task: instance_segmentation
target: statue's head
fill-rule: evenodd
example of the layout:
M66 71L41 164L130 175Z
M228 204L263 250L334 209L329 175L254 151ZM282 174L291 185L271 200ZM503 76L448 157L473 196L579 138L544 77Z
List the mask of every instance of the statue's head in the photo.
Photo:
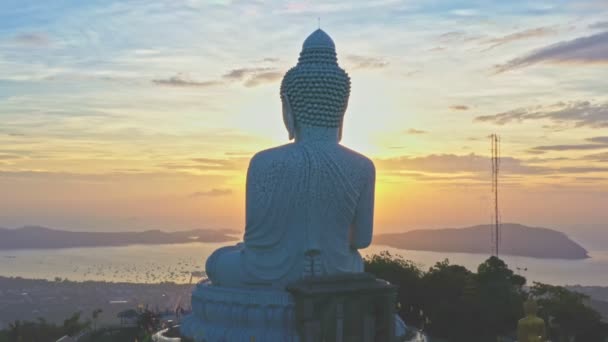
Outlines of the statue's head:
M290 140L294 138L297 130L313 127L337 128L341 137L342 124L350 93L350 79L347 73L338 66L334 41L323 31L319 28L309 36L304 42L297 65L289 70L284 76L281 86L281 98L283 105L283 118L288 131Z
M524 313L528 316L532 315L536 315L538 310L538 306L535 300L530 299L526 301L525 301L523 307L524 305Z

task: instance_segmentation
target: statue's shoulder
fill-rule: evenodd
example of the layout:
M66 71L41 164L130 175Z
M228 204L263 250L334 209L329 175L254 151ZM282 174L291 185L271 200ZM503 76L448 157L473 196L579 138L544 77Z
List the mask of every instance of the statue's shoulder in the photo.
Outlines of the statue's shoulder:
M271 148L257 152L251 159L249 164L249 168L262 169L272 166L276 166L284 163L287 157L291 154L290 150L294 149L294 144L291 143Z
M362 154L343 145L338 146L343 150L346 155L348 155L352 162L358 167L366 171L371 173L375 173L375 166L372 160L366 156Z

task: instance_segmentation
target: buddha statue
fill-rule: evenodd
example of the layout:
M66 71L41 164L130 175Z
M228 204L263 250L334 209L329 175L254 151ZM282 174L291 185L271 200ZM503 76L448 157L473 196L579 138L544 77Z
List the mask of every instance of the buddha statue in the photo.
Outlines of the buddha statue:
M544 320L537 316L537 306L536 302L532 300L529 300L524 303L524 311L526 316L518 321L517 332L518 342L546 342L546 329Z
M374 203L375 167L368 158L340 144L344 117L350 93L350 79L346 72L338 66L334 41L321 29L312 33L304 42L297 65L285 73L280 89L283 121L288 132L289 143L257 153L250 162L247 174L246 195L246 218L243 242L218 249L206 260L207 279L198 283L192 293L192 314L184 318L180 327L182 334L198 342L235 341L302 341L296 324L296 302L286 286L299 281L345 277L363 272L363 261L358 250L369 246L372 238ZM395 336L405 335L405 324L395 316ZM393 312L389 305L386 312Z
M243 242L233 246L219 248L206 261L206 272L213 285L228 287L261 287L284 288L289 283L304 277L363 271L363 262L358 250L371 244L373 220L375 171L373 163L366 157L340 144L343 121L350 93L350 79L346 72L338 66L334 42L325 32L318 29L305 40L297 65L288 71L283 78L280 90L283 120L289 137L293 142L257 153L251 160L248 168L246 190L246 221Z

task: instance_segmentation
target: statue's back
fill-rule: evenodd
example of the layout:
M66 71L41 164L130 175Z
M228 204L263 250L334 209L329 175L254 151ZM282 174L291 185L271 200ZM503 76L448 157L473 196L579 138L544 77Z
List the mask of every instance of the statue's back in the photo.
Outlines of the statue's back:
M247 220L245 242L248 247L264 251L265 255L272 255L272 264L265 265L261 268L286 266L292 263L281 259L288 256L281 251L282 246L289 246L292 255L319 254L320 265L322 273L348 272L361 269L359 254L351 248L349 236L351 226L355 220L362 195L371 186L373 191L374 169L372 162L363 156L336 143L312 142L293 143L261 152L253 158L249 169L247 193ZM297 269L299 261L293 260ZM276 253L272 253L267 249L274 249Z

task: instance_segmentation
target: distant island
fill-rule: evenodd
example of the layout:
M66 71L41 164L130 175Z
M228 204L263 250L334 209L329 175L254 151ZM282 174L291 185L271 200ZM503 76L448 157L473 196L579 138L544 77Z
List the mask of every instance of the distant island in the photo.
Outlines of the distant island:
M414 230L403 233L381 234L374 236L373 243L403 249L442 252L471 253L489 254L490 250L490 232L493 226L489 225L478 225L473 227L425 230ZM530 227L519 224L507 223L502 225L501 244L500 250L502 254L517 256L554 259L584 259L589 257L587 250L563 233L548 228Z
M0 250L29 249L49 249L83 247L122 246L137 244L172 244L194 242L225 242L237 240L236 231L226 230L197 229L173 232L166 232L159 230L150 230L138 232L90 232L61 230L35 226L27 226L15 229L0 228Z
M95 232L71 231L35 226L27 226L14 229L0 228L0 250L29 249L50 249L84 247L126 246L136 244L154 245L196 242L226 242L238 240L240 233L234 230L216 229L199 229L171 232L157 230L118 232ZM441 252L454 252L486 254L490 252L490 225L479 225L474 227L459 228L414 230L402 233L380 234L374 236L373 243L402 249ZM510 223L502 225L501 248L502 254L540 258L561 259L584 259L589 257L587 250L560 232L546 228L531 227Z

